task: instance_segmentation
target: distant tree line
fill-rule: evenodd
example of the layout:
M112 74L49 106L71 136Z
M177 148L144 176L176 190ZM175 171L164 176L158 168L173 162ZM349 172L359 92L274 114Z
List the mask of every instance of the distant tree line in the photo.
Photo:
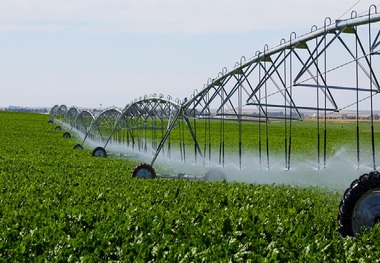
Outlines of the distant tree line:
M19 112L39 113L44 114L50 113L48 108L34 108L26 107L14 106L10 106L5 108L0 108L1 111Z

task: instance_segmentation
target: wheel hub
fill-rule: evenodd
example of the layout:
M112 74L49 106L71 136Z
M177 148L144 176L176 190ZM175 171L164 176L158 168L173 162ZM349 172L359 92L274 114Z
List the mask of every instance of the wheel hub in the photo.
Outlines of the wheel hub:
M151 174L149 170L142 168L144 169L140 169L136 174L136 177L141 178L150 178L151 176Z
M376 224L380 222L380 189L374 189L369 191L360 198L355 206L352 216L352 225L353 233L359 233L361 228L365 227L366 228L372 228Z

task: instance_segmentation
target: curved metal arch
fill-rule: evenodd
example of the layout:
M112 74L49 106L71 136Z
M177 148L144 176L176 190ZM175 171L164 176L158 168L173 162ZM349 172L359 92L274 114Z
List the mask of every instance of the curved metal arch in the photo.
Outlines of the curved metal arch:
M170 120L176 112L180 109L181 105L170 98L166 98L159 96L161 97L148 97L139 99L128 105L123 111L117 123L115 124L126 129L139 129L144 128L145 130L148 126L151 129L166 129L167 125L164 120Z
M104 125L108 125L112 124L113 127L113 125L112 120L117 119L121 113L122 113L120 109L116 108L107 108L109 109L105 109L100 115L95 118L93 125L93 127L98 127Z
M84 144L87 138L89 138L92 140L99 138L101 142L105 142L110 134L111 134L114 126L122 112L120 109L116 108L109 108L107 109L106 109L98 116L93 120L91 125L88 130L83 140L82 144Z
M64 122L72 128L75 124L76 119L77 117L80 113L81 112L77 107L73 106L72 107L68 109L64 117L63 122Z
M63 104L58 107L59 108L53 107L55 108L55 112L53 116L54 117L51 117L52 120L56 119L61 122L63 122L65 116L67 112L67 110L68 110L66 105Z
M59 106L60 105L55 105L50 109L49 114L50 118L49 116L49 122L53 122L56 114L58 110Z
M92 124L95 119L94 115L89 111L87 110L82 110L78 115L75 120L75 127L76 129L84 134L86 134L89 130Z
M170 123L174 120L176 115L180 110L181 106L178 101L174 101L169 97L165 98L161 93L159 96L152 94L154 95L141 97L128 104L118 118L111 133L108 138L104 146L105 147L110 143L126 144L126 146L132 146L132 149L136 149L147 152L147 148L155 149L162 136L164 136L169 128Z
M58 115L64 116L66 114L67 110L67 106L65 105L60 105L56 113Z
M57 112L58 111L59 105L54 105L49 112L50 116L54 116Z

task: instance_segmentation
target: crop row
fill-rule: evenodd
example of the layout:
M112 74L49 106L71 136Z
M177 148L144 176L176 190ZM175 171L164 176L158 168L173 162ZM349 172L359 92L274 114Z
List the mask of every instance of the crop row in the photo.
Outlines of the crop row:
M378 236L380 228L376 226L370 231L366 231L355 238L341 239L337 231L336 217L342 192L316 188L304 188L281 185L260 185L231 182L210 182L166 179L158 180L139 180L130 176L136 160L116 158L92 158L89 150L77 151L72 150L73 142L62 137L62 133L49 124L45 115L0 112L2 127L0 150L0 258L4 261L84 261L88 262L107 261L141 262L156 261L200 262L204 261L259 262L293 261L314 262L321 261L342 262L375 261L380 257Z

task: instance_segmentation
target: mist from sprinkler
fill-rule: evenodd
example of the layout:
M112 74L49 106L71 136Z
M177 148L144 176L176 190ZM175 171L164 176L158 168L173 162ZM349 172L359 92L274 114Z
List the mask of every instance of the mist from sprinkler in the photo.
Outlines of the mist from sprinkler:
M320 162L319 166L316 159L300 158L292 160L291 169L286 169L284 163L284 157L271 154L269 160L269 168L267 165L266 155L262 153L261 166L258 153L244 154L239 162L238 154L226 153L224 157L224 165L219 164L219 156L215 153L210 160L208 156L204 159L198 155L196 161L193 153L186 152L186 162L184 162L179 148L172 147L170 151L170 159L168 156L168 150L165 148L159 155L153 167L158 167L166 173L191 175L200 177L204 175L209 168L221 168L226 175L228 181L232 181L259 184L267 184L290 185L304 187L322 187L334 190L343 190L349 187L350 183L361 175L369 172L373 170L372 163L371 154L361 153L361 164L358 166L354 151L344 147L336 151L335 155L328 158L325 167ZM117 156L128 157L150 163L155 152L150 143L147 143L146 152L138 150L136 144L134 149L126 144L111 140L105 148L108 153L113 153ZM100 140L92 140L87 137L85 141L84 146L92 149L98 146L104 146L104 142ZM85 136L83 133L73 128L72 131L76 137L83 141ZM63 124L63 128L68 128L68 124Z

